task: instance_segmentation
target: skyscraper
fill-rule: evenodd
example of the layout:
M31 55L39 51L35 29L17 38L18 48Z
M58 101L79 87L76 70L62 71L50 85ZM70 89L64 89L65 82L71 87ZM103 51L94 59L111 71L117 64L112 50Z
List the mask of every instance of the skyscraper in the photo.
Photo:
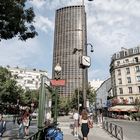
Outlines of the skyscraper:
M55 23L54 42L53 59L53 63L52 78L54 79L54 68L58 62L62 68L61 75L61 79L65 79L66 83L65 87L60 87L59 92L62 95L68 97L66 96L70 96L75 92L75 88L76 89L82 88L84 83L87 83L87 70L85 69L80 68L80 56L85 55L87 54L86 47L86 38L87 34L86 27L86 18L85 7L82 5L77 5L79 6L74 6L64 7L57 10L56 11ZM74 52L75 47L77 51Z

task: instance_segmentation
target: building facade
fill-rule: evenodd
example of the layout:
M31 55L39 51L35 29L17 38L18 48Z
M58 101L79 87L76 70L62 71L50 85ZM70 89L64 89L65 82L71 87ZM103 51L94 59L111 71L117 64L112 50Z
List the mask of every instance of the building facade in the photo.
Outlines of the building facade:
M110 111L125 113L128 112L137 112L137 104L140 100L140 48L139 46L134 48L128 49L122 48L122 50L120 52L116 53L112 56L110 67L111 80L112 86L112 98L113 96L112 103L112 107L110 107Z
M66 81L66 85L64 87L60 87L59 90L60 95L67 97L72 95L75 91L78 88L82 88L84 83L88 84L87 79L87 70L85 69L80 68L80 59L82 55L87 55L86 46L86 18L85 7L81 5L77 6L73 6L65 7L61 8L56 11L55 24L54 42L53 59L52 78L54 80L55 76L54 68L58 62L62 68L61 75L60 79L64 79ZM77 51L74 53L75 48ZM82 81L84 80L85 82Z
M47 77L47 72L45 71L33 69L26 68L12 67L7 66L6 68L10 71L12 75L17 82L17 85L21 86L24 90L35 90L39 89L41 80L41 74L46 75Z
M107 98L109 94L111 87L111 78L108 78L108 79L104 81L96 91L96 99L97 109L106 108L107 108Z

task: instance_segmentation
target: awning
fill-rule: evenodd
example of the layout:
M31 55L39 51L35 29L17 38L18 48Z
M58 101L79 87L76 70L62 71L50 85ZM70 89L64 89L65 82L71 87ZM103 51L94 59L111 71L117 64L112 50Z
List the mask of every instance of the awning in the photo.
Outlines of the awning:
M115 106L108 108L108 111L121 112L137 112L137 109L133 106L123 106L119 105L121 106Z

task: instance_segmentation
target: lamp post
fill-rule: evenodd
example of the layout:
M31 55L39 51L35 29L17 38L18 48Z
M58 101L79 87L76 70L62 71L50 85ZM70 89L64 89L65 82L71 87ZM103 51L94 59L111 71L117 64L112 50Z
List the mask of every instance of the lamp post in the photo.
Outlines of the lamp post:
M86 97L86 86L87 80L85 76L85 69L90 66L90 58L87 56L81 56L81 61L79 67L80 68L84 69L83 70L83 79L82 83L83 87L82 85L83 95L83 107L86 108L86 100L87 102ZM83 49L79 49L75 48L73 50L73 54L76 54L77 50L79 52L81 52L83 53ZM90 45L91 49L91 52L94 52L93 47L94 46L90 43L85 44L86 47ZM78 88L78 110L79 108L79 86Z
M87 84L86 83L87 83L87 80L85 76L86 76L86 68L90 67L90 58L87 57L85 56L85 57L83 56L84 58L81 58L84 59L82 61L84 60L84 61L86 61L86 66L84 62L82 62L82 65L84 65L84 67L83 67L83 106L84 106L84 108L86 108L86 101L87 99L86 99L86 87L87 87ZM87 46L90 46L91 47L91 52L94 52L94 50L93 50L93 45L91 43L87 43L85 45L87 49ZM84 64L83 64L84 63Z
M54 121L57 125L57 117L58 115L57 110L58 102L57 104L58 100L58 90L56 86L55 91L55 103L54 116ZM62 69L59 63L58 62L54 69L55 73L55 78L56 80L60 79L60 73Z
M82 0L82 5L83 9L82 7L82 11L81 15L82 13L81 21L82 25L81 23L82 27L82 36L81 34L82 40L82 45L83 47L81 48L85 48L85 44L87 46L88 45L92 45L88 43L87 45L86 40L86 39L84 35L85 29L84 27L85 21L83 18L85 14L84 5L85 7L84 2L84 0ZM85 86L86 82L86 71L87 70L83 69L83 107L86 108L86 84ZM85 54L83 51L83 56ZM87 0L90 1L94 1L92 0Z

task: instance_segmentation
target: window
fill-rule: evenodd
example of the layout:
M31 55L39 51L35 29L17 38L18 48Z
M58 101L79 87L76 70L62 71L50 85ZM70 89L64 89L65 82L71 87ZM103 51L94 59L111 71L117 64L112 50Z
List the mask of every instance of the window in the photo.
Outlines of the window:
M129 59L125 59L125 62L128 63L129 63Z
M121 88L119 88L119 93L122 94L123 94L123 89Z
M122 97L120 97L120 103L123 103L124 98Z
M27 80L28 85L29 84L33 84L33 81L29 80Z
M132 93L132 87L128 87L128 92L131 93Z
M139 66L135 66L136 72L140 72L140 67Z
M118 75L121 75L121 71L122 70L118 69Z
M127 56L127 51L124 51L124 55Z
M136 78L138 83L139 81L140 83L140 76L138 76Z
M117 59L120 58L120 53L117 53L116 55Z
M126 74L130 74L130 68L126 68Z
M138 86L138 91L140 94L140 86Z
M120 77L118 80L119 85L120 84L122 84L122 79Z
M133 97L129 97L129 103L133 103L134 101Z
M131 83L131 77L127 77L127 82L130 83Z
M138 62L138 57L135 57L134 60L134 62Z
M120 64L120 61L117 61L117 66L121 65Z

